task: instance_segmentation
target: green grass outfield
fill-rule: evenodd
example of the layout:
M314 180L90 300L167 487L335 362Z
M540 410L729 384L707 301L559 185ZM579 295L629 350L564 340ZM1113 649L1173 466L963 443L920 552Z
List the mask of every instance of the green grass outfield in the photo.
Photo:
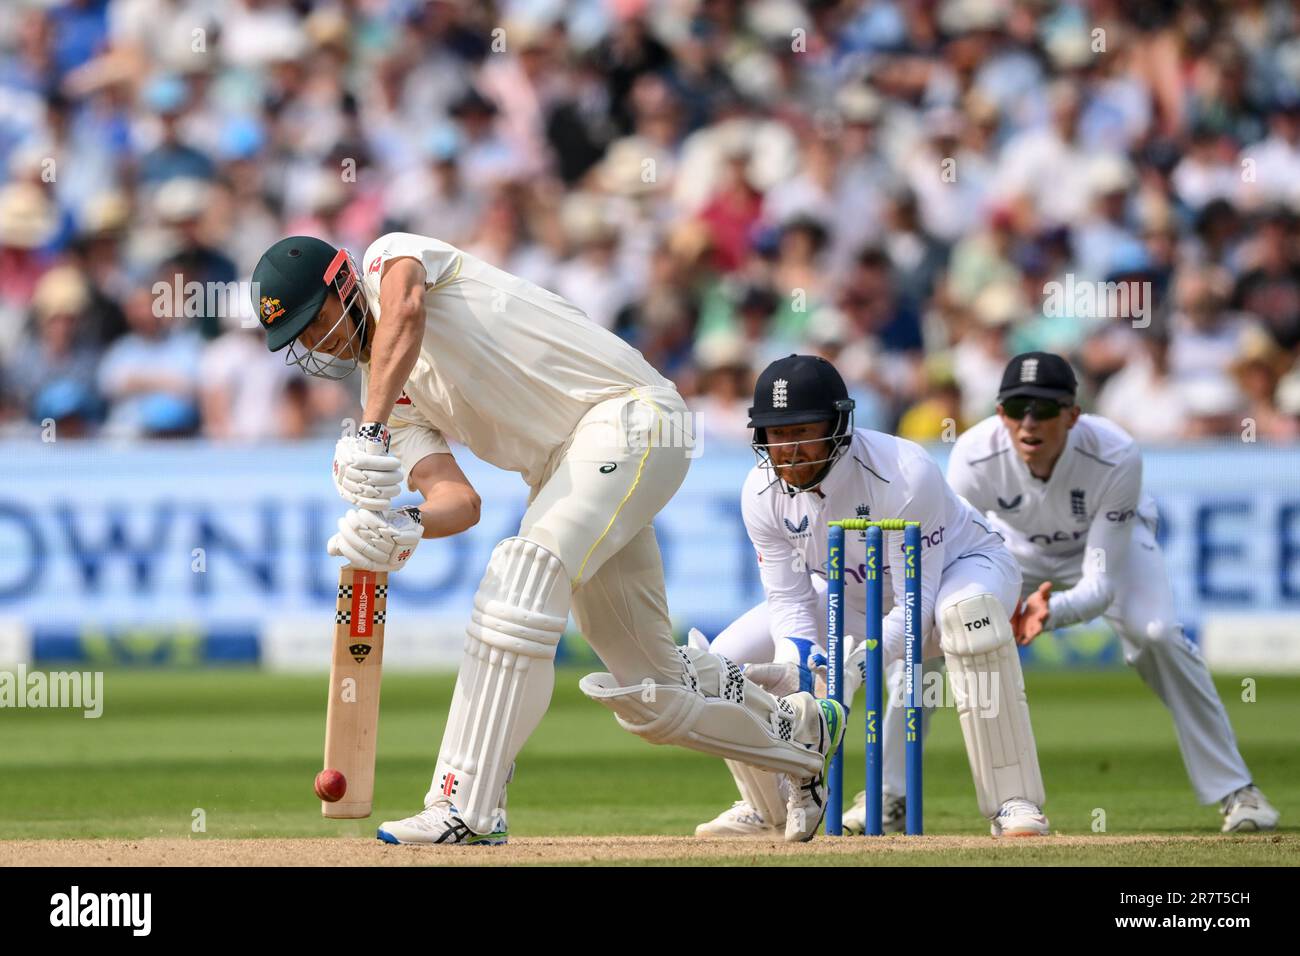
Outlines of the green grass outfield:
M288 676L236 669L196 671L107 671L103 717L85 720L78 711L0 709L0 839L147 838L220 839L372 835L376 822L415 811L428 785L452 686L451 675L392 673L385 675L374 816L368 821L324 821L311 786L322 761L326 676ZM1131 671L1085 673L1029 672L1027 682L1054 832L1086 838L1103 812L1106 835L1216 835L1216 809L1198 805L1189 788L1167 712ZM651 746L618 728L610 712L579 694L578 671L562 670L550 712L522 755L509 800L513 836L686 835L735 799L732 781L719 760L675 748ZM1297 863L1300 817L1300 678L1258 677L1252 702L1243 701L1241 679L1216 680L1254 777L1282 812L1285 836L1186 841L1028 847L1010 856L985 844L949 853L889 852L888 859L818 858L814 842L807 857L770 862L1185 864ZM988 825L978 817L957 720L951 710L938 713L926 749L926 827L929 834L986 835ZM850 727L847 796L862 785L862 731L855 712ZM768 862L740 846L719 862ZM206 832L192 833L194 810L203 810Z

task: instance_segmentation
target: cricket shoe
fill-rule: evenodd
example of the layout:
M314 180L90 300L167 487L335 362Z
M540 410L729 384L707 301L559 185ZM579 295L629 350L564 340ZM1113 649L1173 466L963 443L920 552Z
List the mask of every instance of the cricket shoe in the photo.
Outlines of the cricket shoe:
M697 826L695 830L695 837L718 838L775 838L781 835L775 824L769 823L758 809L744 800L739 800L712 820Z
M505 811L498 808L494 816L492 832L484 834L476 833L464 823L457 808L447 800L438 800L416 815L400 820L381 823L376 834L377 839L390 844L415 845L502 845L507 842L508 833Z
M1233 792L1222 800L1220 810L1224 818L1222 833L1267 831L1275 829L1279 821L1280 814L1267 800L1259 789L1252 783Z
M906 797L896 796L886 793L883 800L882 813L882 830L883 834L900 833L905 830L906 810ZM857 835L866 833L866 810L865 791L860 791L856 794L852 807L842 816L842 826L848 832Z
M994 837L1046 836L1050 832L1047 818L1036 804L1022 798L1014 798L1004 802L991 823L991 832Z
M841 821L843 830L849 834L862 835L866 833L866 808L865 791L859 791L855 796L851 807L843 812Z
M893 795L885 793L882 814L882 829L885 834L903 833L906 828L906 797Z
M778 699L784 711L803 716L805 731L794 735L795 739L823 756L822 765L815 773L807 777L789 776L791 786L787 802L787 815L784 839L788 842L805 842L812 839L820 827L825 814L827 792L825 776L826 765L842 743L846 724L846 713L842 704L832 700L814 698L805 692Z

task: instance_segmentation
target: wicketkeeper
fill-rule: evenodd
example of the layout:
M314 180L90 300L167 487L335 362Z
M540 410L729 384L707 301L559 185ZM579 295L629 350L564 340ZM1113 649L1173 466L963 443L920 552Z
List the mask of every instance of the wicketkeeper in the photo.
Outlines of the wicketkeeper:
M779 693L808 685L824 652L827 542L830 520L855 517L901 519L921 522L922 546L920 610L924 659L946 661L974 780L978 805L994 835L1041 835L1049 831L1042 809L1045 797L1010 617L1020 593L1020 573L1014 559L988 524L947 486L940 469L919 444L853 425L853 405L841 376L827 360L812 356L792 355L769 365L758 378L750 415L759 462L743 483L741 507L745 525L757 555L766 601L746 615L742 627L728 628L709 649L727 655L733 646L754 646L753 632L767 636L769 667L750 666L749 674ZM700 836L766 836L783 823L787 782L744 761L728 760L743 799L696 831ZM849 532L845 539L845 622L865 622L865 589L848 584L865 572L865 532ZM886 668L903 657L903 574L890 574L894 604L885 617L883 656ZM846 658L845 700L850 702L864 675L865 645L860 642ZM886 532L887 565L902 568L902 533ZM844 817L845 826L860 830L865 826L865 803L860 800Z

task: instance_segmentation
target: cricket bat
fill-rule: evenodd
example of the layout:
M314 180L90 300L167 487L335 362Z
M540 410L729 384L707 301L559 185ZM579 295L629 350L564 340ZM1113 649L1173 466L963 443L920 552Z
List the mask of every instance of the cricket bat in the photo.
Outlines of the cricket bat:
M372 805L386 610L388 572L361 571L348 566L340 570L326 722L324 768L340 771L346 779L346 791L336 802L322 801L322 815L327 818L365 818L371 814Z

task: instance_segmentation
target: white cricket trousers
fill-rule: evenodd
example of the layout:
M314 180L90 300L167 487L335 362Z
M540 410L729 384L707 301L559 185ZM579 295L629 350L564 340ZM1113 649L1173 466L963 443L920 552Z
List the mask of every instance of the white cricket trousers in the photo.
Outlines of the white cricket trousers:
M1155 538L1155 527L1140 519L1134 526L1126 570L1120 579L1120 590L1103 617L1121 637L1125 661L1157 695L1171 713L1184 764L1198 800L1205 804L1213 803L1251 782L1251 775L1239 751L1229 719L1198 648L1185 635L1175 613L1173 594L1162 550ZM1020 557L1024 572L1023 595L1029 594L1045 581L1051 581L1055 592L1075 585L1082 575L1082 558L1048 559L1033 555Z
M586 640L620 684L634 684L648 677L664 683L680 681L682 664L675 648L660 553L651 522L679 488L686 475L694 449L690 413L675 389L639 388L625 395L595 405L580 421L571 438L556 453L541 486L533 491L518 534L542 545L560 557L573 585L573 617Z

